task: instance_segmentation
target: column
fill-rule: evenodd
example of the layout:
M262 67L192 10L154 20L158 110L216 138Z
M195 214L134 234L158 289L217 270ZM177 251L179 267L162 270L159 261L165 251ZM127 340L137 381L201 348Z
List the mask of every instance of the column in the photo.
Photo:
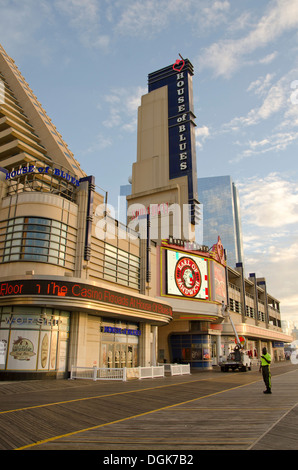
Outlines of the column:
M216 357L217 365L219 364L221 353L221 335L218 335L216 338Z
M87 326L88 314L83 313L79 312L72 312L71 315L70 333L69 354L69 371L72 365L76 366L80 366L84 367L86 364L86 348Z
M152 355L151 346L151 325L146 323L141 323L140 328L141 332L139 348L139 366L144 367L150 366L151 364L151 353Z

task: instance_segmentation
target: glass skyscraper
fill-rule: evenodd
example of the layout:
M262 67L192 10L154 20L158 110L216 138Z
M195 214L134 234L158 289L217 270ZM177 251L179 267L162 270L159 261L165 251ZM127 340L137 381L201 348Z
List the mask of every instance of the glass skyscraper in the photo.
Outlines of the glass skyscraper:
M217 240L219 235L223 245L227 253L227 262L229 266L235 267L236 263L243 263L243 249L239 200L238 191L230 176L212 177L198 178L198 191L199 201L201 205L201 211L203 226L203 244L211 247Z

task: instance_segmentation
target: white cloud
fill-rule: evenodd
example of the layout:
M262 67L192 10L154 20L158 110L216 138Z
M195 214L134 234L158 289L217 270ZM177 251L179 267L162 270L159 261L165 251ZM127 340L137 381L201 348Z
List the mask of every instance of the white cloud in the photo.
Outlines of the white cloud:
M259 63L262 64L268 64L272 62L274 60L275 60L278 55L278 54L276 51L272 53L267 55L263 58L259 60Z
M280 132L275 132L271 135L259 141L253 140L239 145L247 147L228 162L231 163L237 163L246 158L258 155L270 154L273 152L285 151L287 148L298 140L298 131ZM298 118L297 120L297 126L298 124Z
M205 141L210 135L210 133L209 128L205 125L203 126L195 129L196 143L196 145L200 148L202 148Z
M107 118L103 121L103 125L107 128L111 128L118 127L127 132L132 132L136 130L137 124L137 110L141 103L141 96L147 93L147 88L141 87L140 86L135 88L118 88L112 89L110 93L104 97L104 101L107 103L108 113Z
M228 123L224 125L225 128L233 130L237 130L241 127L246 126L252 126L257 124L261 121L266 120L286 107L288 100L289 93L288 90L288 83L286 77L283 77L274 84L271 84L271 82L273 75L268 74L263 81L260 79L250 84L248 91L255 89L255 93L263 97L263 101L260 106L252 109L244 116L234 118Z
M241 196L241 201L242 213L248 224L259 227L264 227L272 229L278 229L283 228L288 225L293 225L298 223L298 191L297 182L287 180L274 173L273 173L261 179L252 179L247 181L247 183L241 184L238 187Z
M244 252L244 264L246 275L252 272L256 273L257 277L265 277L268 292L281 301L281 307L282 319L286 319L298 313L297 290L298 238L298 183L286 175L280 175L272 173L263 178L255 177L237 185L239 192L241 209Z
M34 0L30 0L19 2L15 0L1 0L0 11L0 28L2 45L6 48L8 54L16 59L19 55L22 58L29 54L38 56L42 63L46 64L50 61L51 53L51 44L45 41L43 35L44 20L52 21L51 9L45 0L41 0L37 2Z
M272 74L268 73L264 78L263 76L252 82L250 84L247 89L248 92L253 91L256 95L260 96L264 96L268 91L268 90L271 86L273 78L274 78L275 74Z
M90 47L104 49L109 45L110 39L108 35L101 33L99 2L96 0L54 0L54 7L68 19L69 23L78 33L79 38L83 45Z
M82 155L86 155L98 152L99 151L111 146L112 142L111 138L107 137L101 133L99 133L95 138L94 142L89 145L89 147L81 152Z
M290 85L293 77L298 76L298 71L295 67L285 75L274 82L275 74L268 74L257 79L251 82L246 91L249 93L254 93L256 97L260 99L260 104L251 109L247 114L242 116L233 118L230 122L223 124L222 128L223 132L236 132L243 131L247 128L269 122L271 118L274 124L260 131L260 127L255 130L255 135L260 134L260 138L244 140L242 135L242 140L234 143L243 148L243 150L239 152L231 159L229 163L238 162L245 158L257 155L263 155L271 152L284 151L291 145L298 141L298 105L292 104L290 99L292 91Z
M227 14L230 8L230 2L227 0L218 0L210 2L210 0L172 0L127 0L125 3L121 0L116 3L117 12L119 17L117 21L115 20L116 14L110 14L110 18L114 19L114 31L122 35L128 36L149 38L156 34L160 34L174 22L177 21L189 24L195 32L216 28L221 23L227 22Z
M120 13L120 17L115 27L115 31L123 35L134 36L152 35L154 33L160 31L168 25L172 13L182 12L183 8L187 11L190 1L188 0L183 1L179 0L146 0L138 1L139 0L125 2L125 7ZM119 7L123 2L117 5Z
M298 4L297 0L276 0L273 2L268 2L270 6L267 11L251 29L249 33L239 39L224 39L206 48L200 60L201 68L211 68L214 72L216 76L222 76L228 78L240 67L247 64L247 56L259 49L275 41L286 32L297 28L298 24ZM274 58L271 52L271 56L267 55L265 59L265 63Z

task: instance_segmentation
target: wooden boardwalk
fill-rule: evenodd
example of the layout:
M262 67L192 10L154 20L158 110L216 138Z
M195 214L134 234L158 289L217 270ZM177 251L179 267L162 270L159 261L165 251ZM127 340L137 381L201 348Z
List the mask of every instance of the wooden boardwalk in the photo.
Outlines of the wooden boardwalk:
M64 381L36 381L13 383L0 383L0 449L58 450L149 451L163 451L232 450L279 449L298 449L298 365L282 363L272 366L273 394L263 395L264 385L257 369L246 373L223 373L219 371L197 372L191 375L120 382Z

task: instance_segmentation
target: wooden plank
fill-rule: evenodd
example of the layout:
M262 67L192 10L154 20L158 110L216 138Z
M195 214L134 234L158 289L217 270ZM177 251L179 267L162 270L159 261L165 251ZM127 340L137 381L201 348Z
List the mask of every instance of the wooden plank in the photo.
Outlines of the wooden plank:
M123 383L67 381L44 383L22 383L0 385L1 402L0 407L0 449L12 449L34 444L28 448L33 450L46 449L98 449L133 450L238 449L246 449L250 447L291 409L298 401L298 366L283 364L273 368L273 394L269 396L263 394L263 385L261 377L257 372L239 373L203 372L185 376L179 376ZM297 425L298 413L288 416L290 440L292 447L297 445L294 430ZM281 446L286 440L285 434L278 439ZM40 445L33 445L39 441L47 441Z

